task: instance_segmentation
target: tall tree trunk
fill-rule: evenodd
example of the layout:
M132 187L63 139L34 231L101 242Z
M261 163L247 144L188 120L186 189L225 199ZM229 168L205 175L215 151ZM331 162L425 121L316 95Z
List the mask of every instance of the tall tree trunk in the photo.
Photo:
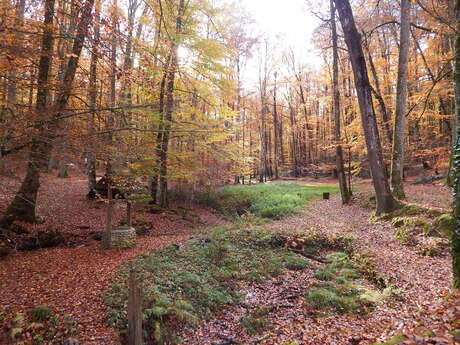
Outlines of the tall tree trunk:
M370 167L373 179L373 183L376 195L377 205L376 214L380 214L392 211L396 207L396 202L391 193L383 160L378 128L372 101L371 89L364 56L360 41L360 37L355 24L351 7L348 0L334 0L335 4L340 16L340 20L351 60L361 117L362 124L367 148Z
M71 95L73 83L81 51L89 28L94 0L88 0L83 4L81 16L77 29L72 48L63 79L57 89L59 91L52 109L47 109L49 94L49 73L53 48L53 32L52 28L55 0L46 0L45 5L44 34L43 34L41 54L38 71L36 111L44 123L41 124L37 134L32 140L30 155L26 175L17 194L9 206L0 222L1 227L9 227L14 221L19 220L29 222L34 222L36 218L36 205L37 195L40 184L40 169L46 168L53 146L60 119Z
M182 25L185 8L185 0L180 0L176 21L176 36L171 43L171 60L167 74L166 83L166 86L165 123L160 155L160 165L159 170L160 180L159 185L160 193L159 198L161 207L168 207L168 201L167 158L170 134L174 104L174 89L175 77L178 61L178 51L180 35L182 31Z
M401 14L400 37L400 42L397 87L396 94L395 121L393 135L393 147L391 173L391 183L394 195L398 198L404 199L405 197L403 182L404 154L405 128L405 119L407 111L407 85L408 63L409 46L410 24L410 0L401 0Z
M88 134L91 140L95 129L95 118L97 114L96 110L97 106L97 67L100 39L100 0L96 0L94 32L91 55L90 66L89 89L89 94L88 92L90 114L88 122ZM96 161L94 153L94 148L87 146L87 167L88 193L94 190L96 183Z
M6 102L7 103L6 108L4 130L0 135L0 160L2 156L2 151L8 150L11 137L11 125L10 121L14 121L14 117L16 116L17 106L17 75L18 71L16 66L13 64L12 68L9 70L7 79ZM20 30L24 20L25 4L25 0L18 0L16 4L14 26L17 31L14 36L16 44L22 45L21 39L22 37Z
M373 88L372 91L377 100L382 118L383 126L388 143L388 147L390 147L392 143L392 131L390 127L390 117L388 113L382 93L380 82L375 65L373 59L372 55L366 43L366 47L368 55L368 59L371 72L374 80L375 86L375 91Z
M455 107L456 129L457 132L455 144L453 148L453 154L454 162L453 166L454 186L454 212L455 228L453 232L451 241L452 245L453 283L453 289L460 289L460 0L455 0L455 12L456 28L454 48L454 76L455 98Z
M274 133L274 167L275 179L279 179L280 153L280 146L279 119L277 105L277 73L275 72L274 88L273 93L273 111Z
M336 150L336 166L340 189L341 193L342 203L347 204L350 200L350 192L348 188L344 168L343 152L341 142L340 115L340 95L338 85L339 74L338 63L339 58L338 51L338 43L335 13L336 11L333 0L330 1L331 19L331 25L333 49L333 80L332 84L333 88L333 104L334 126L334 135Z

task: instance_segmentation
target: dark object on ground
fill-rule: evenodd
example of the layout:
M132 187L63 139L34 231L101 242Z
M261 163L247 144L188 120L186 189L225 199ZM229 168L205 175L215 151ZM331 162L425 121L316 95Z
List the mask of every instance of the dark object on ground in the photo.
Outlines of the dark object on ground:
M111 183L110 178L106 175L105 175L99 179L94 187L94 190L90 190L87 195L87 198L91 200L96 198L97 194L98 194L103 197L108 197L108 188L109 184L113 185L113 183ZM111 188L112 192L112 198L117 199L124 199L125 197L121 192L119 189L113 187Z
M103 234L103 232L101 231L96 231L98 232L93 232L91 236L93 239L98 241L102 240Z
M324 193L323 194L323 199L325 200L329 200L330 198L330 193L326 192Z
M97 194L95 190L93 189L92 189L87 193L86 198L89 200L94 200L96 198Z
M434 182L438 180L441 180L447 178L447 176L443 175L432 175L428 176L420 176L416 178L416 180L411 183L412 185L423 184L429 184Z
M40 232L35 236L26 237L18 243L17 249L22 250L32 250L36 249L45 248L55 247L65 243L65 239L61 233L57 231L50 231L48 232Z

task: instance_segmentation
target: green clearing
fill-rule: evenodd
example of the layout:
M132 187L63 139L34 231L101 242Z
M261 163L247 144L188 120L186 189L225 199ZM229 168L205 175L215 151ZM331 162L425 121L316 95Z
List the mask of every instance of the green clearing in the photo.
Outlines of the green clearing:
M297 183L285 182L279 182L275 183L267 183L250 186L227 186L221 188L216 192L206 196L204 202L218 210L225 216L230 219L235 219L245 214L250 213L260 218L273 219L280 219L298 214L308 202L322 197L323 193L338 193L339 189L335 186L321 186L305 185Z

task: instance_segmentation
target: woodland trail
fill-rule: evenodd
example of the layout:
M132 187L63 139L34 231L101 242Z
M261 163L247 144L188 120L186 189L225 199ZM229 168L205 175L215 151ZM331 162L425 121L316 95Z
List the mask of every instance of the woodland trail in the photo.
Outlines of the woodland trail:
M198 330L185 334L189 337L185 344L227 344L231 340L239 342L269 345L288 343L295 340L299 344L344 344L370 344L378 340L382 334L396 334L417 319L419 313L434 312L440 305L448 292L451 280L450 257L429 257L417 255L414 250L407 247L392 238L394 228L386 222L370 223L371 211L364 209L358 205L342 206L339 196L334 196L329 200L317 201L310 205L304 215L270 223L263 227L287 232L300 231L313 227L329 233L339 233L353 236L356 240L357 251L371 258L375 265L376 270L386 278L388 282L402 291L403 302L394 302L377 307L370 315L336 315L319 318L311 317L302 302L302 292L311 282L316 264L300 273L289 273L274 279L267 284L247 287L244 292L252 305L269 306L276 304L289 305L289 308L279 308L270 314L270 321L274 328L266 339L259 336L250 336L238 321L245 314L244 303L220 313L218 317L200 326Z

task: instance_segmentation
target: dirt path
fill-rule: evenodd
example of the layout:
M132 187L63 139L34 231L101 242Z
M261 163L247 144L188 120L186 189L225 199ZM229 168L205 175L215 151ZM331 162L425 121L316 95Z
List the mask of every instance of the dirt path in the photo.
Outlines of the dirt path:
M451 279L450 258L435 258L419 256L411 249L392 239L393 229L388 223L369 223L371 212L356 205L342 206L338 196L328 201L318 201L311 205L303 216L277 221L264 227L284 231L303 230L313 227L319 228L326 232L352 235L356 240L358 251L372 257L378 271L402 291L404 301L378 307L368 316L356 315L331 316L320 318L311 317L303 304L303 294L298 292L308 287L315 266L300 273L291 273L275 279L267 284L248 288L244 291L246 297L241 304L220 313L217 318L201 325L197 330L186 332L185 344L229 344L229 339L247 343L270 344L287 344L291 341L295 341L299 344L331 345L370 344L376 341L384 333L395 334L420 312L435 311L448 292ZM244 305L249 298L252 304L267 306L278 304L285 305L289 308L274 309L270 319L274 328L265 340L249 335L239 322L245 311Z

